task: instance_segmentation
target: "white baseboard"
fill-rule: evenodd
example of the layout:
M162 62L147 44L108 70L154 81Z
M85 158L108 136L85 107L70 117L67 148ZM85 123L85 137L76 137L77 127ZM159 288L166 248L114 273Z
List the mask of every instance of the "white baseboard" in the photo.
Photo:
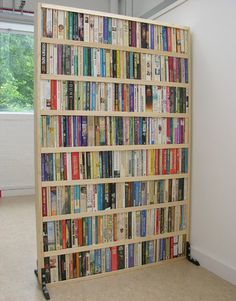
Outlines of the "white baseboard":
M191 246L191 256L199 261L201 266L212 272L227 281L233 284L234 285L236 285L236 269L233 268L214 258Z
M13 187L10 186L6 187L0 187L2 197L15 196L29 195L33 195L35 192L34 186L15 186Z

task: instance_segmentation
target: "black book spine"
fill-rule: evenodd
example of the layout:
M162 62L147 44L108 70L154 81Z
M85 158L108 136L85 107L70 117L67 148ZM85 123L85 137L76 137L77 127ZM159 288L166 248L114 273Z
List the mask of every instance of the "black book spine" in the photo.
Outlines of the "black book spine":
M129 80L130 76L130 59L129 52L126 52L126 76Z
M132 46L132 21L128 21L128 25L129 29L128 27L129 31L129 46Z
M72 13L74 14L73 19L73 40L79 40L79 35L78 20L78 13Z
M48 250L48 242L47 227L47 223L43 223L43 246L44 252L47 252Z
M68 81L68 109L70 110L74 110L74 82L72 81Z
M61 280L66 280L66 260L65 255L61 255Z
M132 212L128 212L128 238L131 239L132 239Z
M142 242L142 265L146 264L146 242Z
M46 277L46 283L50 283L51 282L50 271L50 259L49 257L45 257L44 260L45 275Z
M79 15L79 40L82 41L84 40L84 16L81 12Z
M118 269L124 269L125 265L125 249L123 244L122 246L118 246L117 248L118 262Z
M91 179L91 164L90 155L92 155L88 152L86 152L86 157L87 167L86 165L87 171L87 179Z
M43 74L47 74L47 44L45 43L41 43L41 73Z

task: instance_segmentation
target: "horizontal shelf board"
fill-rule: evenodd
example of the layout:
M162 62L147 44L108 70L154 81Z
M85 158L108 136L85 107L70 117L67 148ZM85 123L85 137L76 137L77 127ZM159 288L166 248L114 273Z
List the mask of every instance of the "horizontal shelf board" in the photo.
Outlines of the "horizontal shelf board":
M69 219L76 219L86 217L96 216L100 216L116 214L128 212L134 212L143 210L147 210L159 208L174 207L178 206L185 205L189 202L186 201L177 201L175 202L161 203L149 205L122 208L110 209L100 211L90 212L84 212L80 213L68 214L52 216L44 217L42 218L43 222L53 221L57 221Z
M186 259L186 256L184 255L178 257L164 260L152 263L144 264L146 265L141 265L123 269L107 272L97 274L86 276L74 278L61 281L53 282L51 283L47 283L47 286L51 287L59 285L68 284L68 282L71 282L87 280L91 280L91 279L103 277L110 276L120 273L129 272L133 272L133 271L145 268L148 268L159 265L167 264Z
M42 37L41 40L42 43L53 44L60 44L85 47L101 48L108 49L112 49L126 51L139 53L156 54L156 55L169 56L181 58L189 58L188 54L179 53L166 51L162 51L151 49L139 48L127 46L118 45L110 44L106 44L91 42L78 41L65 39L49 38Z
M69 75L63 75L45 74L41 74L40 77L41 80L61 80L89 82L120 83L147 85L165 86L174 87L179 87L188 88L189 84L188 83L170 82L159 81L151 80L131 79L118 78L104 77L81 76Z
M111 117L109 116L124 117L139 117L168 118L189 118L189 114L187 113L169 113L149 112L130 112L124 111L126 112L116 111L94 111L74 110L41 110L40 114L44 116L59 116L63 115L70 116L106 116Z
M127 239L111 242L104 243L96 245L85 246L74 248L70 248L54 251L52 251L44 252L44 257L54 256L59 255L75 253L80 252L88 251L106 248L116 246L125 245L142 242L165 238L179 235L183 235L187 234L187 230L182 230L184 231L180 231L167 233L155 235L143 237L140 237L132 239Z
M56 181L42 181L41 183L41 187L59 186L78 185L94 184L113 183L119 183L130 182L143 181L171 179L187 178L190 175L183 173L179 174L162 175L144 176L130 177L110 178L92 179L76 180Z
M189 27L180 25L173 24L161 22L156 21L148 19L134 17L117 14L110 13L99 11L90 10L72 7L69 7L51 4L46 3L42 3L40 4L42 8L51 8L51 9L67 11L88 14L96 16L102 16L114 18L123 20L127 20L139 22L143 22L148 24L152 24L156 25L165 26L176 28L187 30L189 30Z
M123 145L103 146L97 146L77 147L42 147L41 149L41 153L53 153L74 152L89 152L108 151L118 151L139 150L160 149L173 149L188 148L190 144L165 144L161 145L155 144L151 144L153 145Z

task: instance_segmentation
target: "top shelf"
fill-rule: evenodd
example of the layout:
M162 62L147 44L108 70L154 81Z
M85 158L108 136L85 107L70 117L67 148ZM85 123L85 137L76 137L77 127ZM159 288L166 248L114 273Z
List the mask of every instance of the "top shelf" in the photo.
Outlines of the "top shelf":
M69 7L44 3L39 3L39 8L47 8L52 9L65 11L82 13L97 16L102 16L114 18L123 20L127 20L139 22L143 22L148 24L152 24L161 26L165 26L175 28L177 28L190 31L188 30L191 29L187 26L185 26L173 24L146 19L128 16L126 16L118 14L114 14L100 11L101 12L96 11L83 9L79 8Z

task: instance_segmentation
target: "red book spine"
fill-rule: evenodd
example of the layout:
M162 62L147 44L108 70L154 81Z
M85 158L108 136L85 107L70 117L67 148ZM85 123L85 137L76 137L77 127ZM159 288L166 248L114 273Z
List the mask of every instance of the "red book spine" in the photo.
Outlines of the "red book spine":
M170 164L171 162L170 167L171 167L170 170L170 174L174 174L175 172L175 164L174 159L175 155L175 151L176 150L172 149L170 151Z
M118 270L117 269L118 264L117 255L117 247L115 246L113 247L111 247L111 251L112 267L112 271Z
M43 216L47 216L47 196L46 187L43 187L42 190L42 214Z
M66 249L66 221L64 220L61 221L62 225L62 248L65 249Z
M132 184L130 181L128 184L128 207L132 207Z
M51 107L53 110L57 110L57 81L55 80L51 80Z
M174 82L174 78L173 63L173 57L168 57L168 61L169 75L169 80L170 82Z
M172 43L171 32L171 28L169 27L167 27L167 47L168 51L172 51Z
M159 151L157 148L155 151L155 175L158 175L159 173Z
M78 219L78 245L81 246L83 245L83 231L82 222L82 218Z
M131 30L132 34L131 37L131 41L132 47L136 47L136 22L134 21L130 21L132 22L131 25Z
M64 169L63 167L64 173L64 179L62 180L67 180L67 155L65 152L63 155L63 163L64 167L63 165Z
M72 180L76 180L80 179L79 164L79 153L75 152L73 152L71 153L72 169Z
M176 82L180 82L181 81L181 77L179 76L180 68L180 59L178 58L176 58Z
M170 136L170 118L168 118L167 121L167 144L170 144L171 141Z
M62 147L62 129L61 124L62 120L61 122L61 116L58 116L58 135L59 147Z
M167 155L166 157L167 154L166 149L163 149L162 152L162 174L166 174L166 159Z

